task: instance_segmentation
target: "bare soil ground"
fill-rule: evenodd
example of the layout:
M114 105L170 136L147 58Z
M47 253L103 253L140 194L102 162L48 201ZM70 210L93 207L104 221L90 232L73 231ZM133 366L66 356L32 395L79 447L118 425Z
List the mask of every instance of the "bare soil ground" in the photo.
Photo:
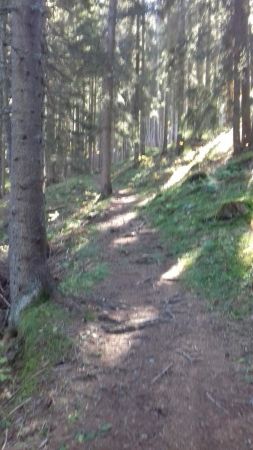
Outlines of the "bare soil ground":
M42 391L12 415L13 426L0 437L0 444L4 450L26 449L75 450L120 450L124 449L167 450L240 450L253 449L253 387L246 379L245 368L241 361L253 354L252 322L230 323L207 311L203 299L195 297L180 286L180 280L168 281L162 277L175 263L166 253L155 231L141 218L134 213L139 199L129 191L123 191L114 197L106 214L97 224L100 228L101 259L109 263L111 275L97 287L86 301L93 305L97 315L96 321L84 323L80 313L76 314L70 333L76 341L76 350L72 361L66 362L55 367L51 376L44 380Z

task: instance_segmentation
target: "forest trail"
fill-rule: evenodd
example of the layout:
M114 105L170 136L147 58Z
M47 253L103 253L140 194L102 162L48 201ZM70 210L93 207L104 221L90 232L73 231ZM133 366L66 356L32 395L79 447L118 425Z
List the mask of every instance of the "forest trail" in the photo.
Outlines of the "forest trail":
M97 320L83 323L79 313L71 327L71 332L76 340L76 351L72 361L55 367L53 377L43 394L44 400L28 407L19 431L19 445L10 439L5 449L25 449L76 450L80 449L101 450L143 449L148 450L244 450L253 448L253 387L246 383L238 361L251 348L247 338L251 334L240 329L238 324L221 321L215 315L206 313L204 302L181 288L179 279L170 280L170 274L176 266L161 244L157 234L136 211L140 199L132 192L125 190L114 196L106 213L95 221L100 231L98 238L101 251L101 259L109 263L111 276L100 283L89 298L89 302L96 305ZM43 438L40 430L47 430Z

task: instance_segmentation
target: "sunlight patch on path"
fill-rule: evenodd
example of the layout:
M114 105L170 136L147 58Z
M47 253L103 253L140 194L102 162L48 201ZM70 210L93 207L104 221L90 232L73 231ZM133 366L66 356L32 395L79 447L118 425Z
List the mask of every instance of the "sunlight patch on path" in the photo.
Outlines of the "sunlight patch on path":
M131 235L127 235L127 236L114 239L113 244L114 247L121 247L125 245L131 244L131 245L137 242L138 241L138 237L135 235L129 236Z
M201 248L197 248L187 253L180 258L179 258L177 262L164 273L162 275L160 279L160 282L171 282L179 280L181 275L190 267L194 265L198 257L200 256L201 252Z
M99 229L102 231L106 231L112 228L119 228L125 225L126 225L133 220L137 218L137 212L127 212L129 213L118 214L114 216L111 220L105 223L99 225Z
M135 332L120 334L107 334L102 359L103 362L107 365L113 366L118 364L129 353L133 346L136 341L136 334L141 334L140 330ZM127 312L127 319L125 323L130 323L133 325L138 325L148 321L156 320L159 316L159 312L155 307L151 306L142 306L140 307L134 307L130 314Z

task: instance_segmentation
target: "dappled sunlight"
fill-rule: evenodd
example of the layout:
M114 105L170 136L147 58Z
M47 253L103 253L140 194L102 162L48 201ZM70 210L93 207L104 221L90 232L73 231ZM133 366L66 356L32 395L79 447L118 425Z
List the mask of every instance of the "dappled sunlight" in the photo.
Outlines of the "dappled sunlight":
M160 281L172 281L178 279L184 270L184 266L182 260L179 260L176 264L171 267L167 272L163 273L160 279Z
M238 243L238 255L243 264L247 266L251 266L253 262L253 231L252 230L245 232L240 238L240 239Z
M152 193L152 194L147 195L145 198L138 202L138 207L142 208L143 207L144 207L154 199L156 195L156 193Z
M60 216L59 211L54 211L56 212L49 213L48 216L48 222L55 222L59 217Z
M104 232L109 230L112 228L120 228L125 225L126 225L133 220L137 218L137 212L125 212L127 213L118 214L113 217L109 222L105 222L101 224L99 224L99 229Z
M9 247L7 244L2 244L4 245L0 245L0 257L4 257L7 256Z
M160 280L160 282L166 282L173 281L171 282L178 280L183 273L190 267L195 263L201 252L201 248L199 248L182 256L173 266L169 268L169 270L162 274Z
M137 199L136 195L128 195L128 197L121 197L117 198L116 196L116 200L113 201L112 205L117 204L121 204L119 205L125 204L127 205L135 202ZM119 193L120 194L125 194L120 191Z
M131 236L129 233L129 235L114 239L113 243L113 247L121 247L125 245L132 244L136 243L138 241L138 237L137 236L133 234Z
M204 146L197 150L196 150L194 159L186 165L181 166L177 169L175 171L169 180L164 184L163 189L164 190L168 189L183 181L185 177L189 174L193 167L197 165L202 163L211 151L227 153L232 146L232 130L222 133L221 134Z
M116 366L130 351L135 341L136 337L135 333L125 333L121 334L110 334L106 335L106 339L104 345L104 349L102 357L102 360L105 365ZM148 321L156 320L159 316L159 312L155 307L151 306L142 306L138 307L134 307L130 313L128 310L127 317L127 324L136 325L140 325ZM124 325L124 320L122 320L122 324ZM136 333L141 333L140 331L136 331Z
M104 334L102 329L99 324L94 322L87 325L79 331L78 339L79 343L78 345L80 350L84 356L92 352L93 355L99 355L101 362L106 366L117 366L129 353L136 340L136 333L141 334L140 329L130 333L126 332L115 334ZM129 311L122 311L115 313L114 318L120 326L138 326L157 319L159 318L159 312L154 306L142 306L138 307L134 307Z

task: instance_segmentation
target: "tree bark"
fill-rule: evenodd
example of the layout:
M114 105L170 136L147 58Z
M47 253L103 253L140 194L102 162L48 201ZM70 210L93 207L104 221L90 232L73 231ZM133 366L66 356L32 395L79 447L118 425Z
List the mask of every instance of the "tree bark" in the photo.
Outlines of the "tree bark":
M233 74L234 88L233 111L233 139L234 153L240 152L241 146L240 119L241 119L240 95L241 93L240 72L240 67L241 51L242 47L241 42L242 20L241 7L241 0L234 0L234 4L233 19L232 23L234 39L233 58Z
M145 127L145 72L146 68L145 53L145 49L146 27L146 19L145 4L145 0L142 0L142 19L141 23L142 27L141 53L141 63L142 61L141 70L141 77L142 81L141 90L141 99L140 122L140 153L141 155L145 155L145 138L146 134Z
M10 314L10 325L18 326L21 311L41 296L50 292L51 283L46 258L46 236L43 186L44 182L43 165L44 160L43 149L43 110L44 88L42 56L42 33L44 4L43 0L16 0L12 15L12 141L10 211L9 244L11 309Z
M108 24L107 49L106 47L107 59L105 70L106 71L102 86L103 98L102 114L101 127L102 127L101 134L102 164L101 196L105 198L111 195L112 191L111 175L112 135L113 112L114 92L114 64L115 42L116 23L117 13L117 0L110 0L109 7Z
M249 45L249 15L250 11L249 0L242 0L242 28L241 32L242 46L242 79L241 83L242 99L242 144L243 148L247 148L251 146L251 128L250 105L250 63L249 54L250 50Z
M136 2L137 11L136 16L136 45L135 68L135 84L134 103L133 107L134 129L134 158L135 164L138 164L140 153L140 4L138 0Z

